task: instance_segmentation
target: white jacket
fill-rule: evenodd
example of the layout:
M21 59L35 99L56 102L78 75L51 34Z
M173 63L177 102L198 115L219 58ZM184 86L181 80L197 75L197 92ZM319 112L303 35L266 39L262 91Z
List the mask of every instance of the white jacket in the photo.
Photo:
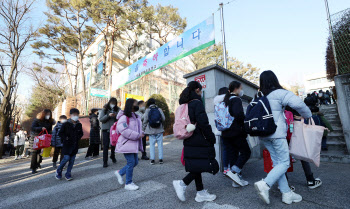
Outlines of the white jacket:
M216 105L217 105L224 101L225 95L224 93L223 95L219 95L215 97L213 101L215 106ZM214 134L217 136L221 136L221 131L218 131L216 127L215 126Z
M308 118L312 117L312 114L310 110L302 100L302 99L297 96L293 93L289 91L282 89L278 89L268 94L267 98L270 104L270 105L274 119L274 121L277 126L276 132L273 134L269 136L260 138L272 138L276 139L281 138L285 139L287 135L287 124L285 120L284 113L284 109L287 105L288 106L292 108L298 112L303 118Z
M14 142L14 146L18 146L23 145L25 144L26 136L24 132L24 131L21 130L17 132L15 136Z

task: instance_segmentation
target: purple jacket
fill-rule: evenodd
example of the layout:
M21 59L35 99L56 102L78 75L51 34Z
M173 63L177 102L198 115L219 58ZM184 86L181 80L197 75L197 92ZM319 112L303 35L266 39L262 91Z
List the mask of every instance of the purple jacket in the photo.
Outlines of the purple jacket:
M127 117L125 116L123 111L119 111L117 118L118 122L117 123L117 130L121 135L119 136L115 151L115 152L122 153L138 153L139 151L143 152L143 149L141 137L143 133L142 128L141 118L136 116L136 114L132 113L132 117L129 118L129 124L127 124Z

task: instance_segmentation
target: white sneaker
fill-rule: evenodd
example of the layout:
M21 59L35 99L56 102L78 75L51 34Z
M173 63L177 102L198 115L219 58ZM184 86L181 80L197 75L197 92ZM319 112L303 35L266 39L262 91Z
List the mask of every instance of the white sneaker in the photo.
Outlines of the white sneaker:
M185 194L185 193L187 186L182 186L181 184L182 180L174 180L173 183L174 188L178 198L182 201L186 201Z
M126 190L134 191L139 189L139 187L133 183L132 183L125 185L125 187Z
M287 193L282 193L282 202L286 204L290 204L294 202L295 203L302 201L302 196L293 192L294 191L291 191Z
M16 156L14 160L18 160L18 156Z
M21 154L18 158L18 159L22 159L22 158Z
M270 204L269 195L269 189L270 189L268 185L262 180L260 181L259 181L254 184L255 188L258 192L259 197L267 204Z
M320 178L317 178L313 181L308 181L308 188L313 189L314 189L322 185L322 182Z
M242 187L240 185L233 181L232 183L232 187L237 188Z
M249 182L241 178L241 182L242 186L246 186L249 185Z
M208 191L206 190L201 190L203 191L198 191L196 195L195 200L197 202L210 201L214 201L216 199L216 195L208 193Z
M243 186L243 183L242 185L241 180L238 174L236 173L231 172L233 171L227 171L226 176L228 177L241 186Z
M123 184L124 184L123 178L122 177L119 173L119 171L118 169L115 173L116 178L117 176L118 182L118 183L122 185Z

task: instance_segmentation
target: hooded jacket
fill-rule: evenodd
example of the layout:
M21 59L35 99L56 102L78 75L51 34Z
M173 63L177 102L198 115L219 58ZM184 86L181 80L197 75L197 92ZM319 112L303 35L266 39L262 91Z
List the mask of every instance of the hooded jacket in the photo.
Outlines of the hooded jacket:
M58 135L61 137L63 143L62 154L64 155L68 155L73 156L77 154L79 147L79 142L83 135L83 133L82 124L78 121L74 124L72 120L68 119L62 126L60 130Z
M14 143L15 148L16 146L20 146L25 144L26 136L26 135L23 130L21 130L17 132L15 136Z
M143 133L141 119L134 113L132 113L132 117L129 118L129 123L127 117L127 116L124 115L124 111L120 110L117 116L117 131L121 134L118 139L116 146L115 152L122 153L138 153L139 151L143 152L142 140L141 139Z
M63 124L59 121L58 121L52 132L51 146L54 147L62 147L63 145L61 138L58 134Z
M112 109L108 104L105 104L103 109L100 112L98 120L102 123L102 127L101 127L103 131L109 131L112 125L117 121L116 117L110 117L109 114L111 113L115 113L117 116L120 109L120 108L116 106Z

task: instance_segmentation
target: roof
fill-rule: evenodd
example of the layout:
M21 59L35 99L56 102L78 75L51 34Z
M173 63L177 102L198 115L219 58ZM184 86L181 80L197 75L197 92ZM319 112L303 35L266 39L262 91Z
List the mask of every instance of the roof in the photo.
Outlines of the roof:
M186 74L182 77L186 78L191 77L191 76L206 72L207 71L214 69L218 70L230 75L231 76L240 81L257 89L259 88L259 86L251 82L246 79L245 79L238 75L222 67L219 65L215 64L203 68L199 70Z

